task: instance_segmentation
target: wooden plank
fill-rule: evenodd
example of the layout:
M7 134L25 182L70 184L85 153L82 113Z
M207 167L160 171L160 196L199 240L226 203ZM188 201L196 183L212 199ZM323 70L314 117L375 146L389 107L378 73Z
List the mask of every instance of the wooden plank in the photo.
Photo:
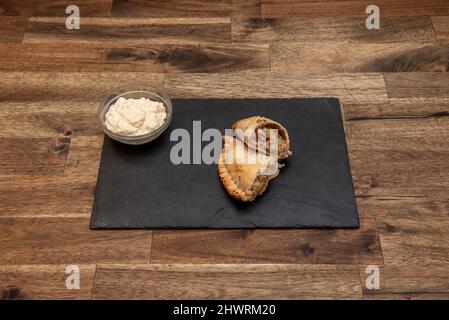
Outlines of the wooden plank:
M361 228L356 230L233 230L195 231L191 230L175 231L164 231L160 230L154 231L151 261L153 263L283 263L316 264L322 263L337 264L356 264L361 262L382 264L382 257L378 241L375 220L370 218L361 220Z
M137 231L112 230L106 231L97 231L89 230L89 218L0 218L0 238L2 245L0 249L0 264L79 264L102 263L148 263L149 259L151 242L151 231L147 230Z
M0 266L0 300L9 299L34 299L38 300L47 299L90 299L93 285L95 270L95 265L78 265L80 278L80 289L66 289L66 280L69 275L65 273L67 265L14 265Z
M48 1L32 0L28 2L31 9L31 14L34 16L66 16L65 9L66 11L67 6L74 4L78 6L80 10L81 17L96 16L110 16L111 12L112 4L113 0L77 0L75 4L72 0L56 0Z
M385 264L394 265L416 265L429 266L432 268L437 265L447 265L449 262L449 236L447 232L449 225L449 212L446 211L446 216L441 218L431 217L425 218L421 217L417 218L412 217L400 219L396 218L378 218L379 233Z
M436 39L432 24L431 18L427 16L419 17L382 17L380 30L367 30L365 24L365 20L360 18L348 17L314 17L276 18L262 18L244 16L233 16L232 21L232 37L233 41L262 43L273 42L320 42L324 46L325 42L374 43L390 43L403 42L426 43L434 43Z
M67 175L88 176L92 177L94 180L97 176L103 143L103 134L90 136L77 136L72 138L64 173Z
M66 44L62 46L56 43L35 43L31 44L0 44L0 70L9 71L103 71L170 72L227 72L253 70L269 70L270 65L268 45L238 45L234 44L210 45L140 45L125 46L118 44Z
M112 16L119 17L219 17L228 16L231 10L230 3L228 0L192 0L188 1L182 0L124 0L122 1L114 1L112 9Z
M93 292L93 299L240 299L337 299L360 298L361 292L356 266L312 265L133 265L100 265L97 269Z
M443 130L448 131L449 131L449 116L448 118L447 113L444 113L442 118L437 118L437 120L439 124L442 128Z
M0 175L9 174L25 175L36 174L63 174L70 143L70 137L58 137L53 139L27 138L0 138L0 150L3 150L0 154Z
M50 1L32 0L2 0L0 4L0 15L11 16L27 16L31 15L38 16L66 16L65 9L70 5L75 4L79 7L81 16L83 17L92 16L110 16L112 4L113 0L78 0L75 2L68 0L54 0Z
M26 16L30 14L31 9L28 0L2 0L0 3L0 16L2 16L2 18L10 16Z
M26 175L22 176L14 175L6 175L0 176L0 205L2 209L0 212L0 217L90 217L92 207L93 195L97 179L96 175L64 175Z
M449 187L449 165L447 161L449 154L449 133L441 129L435 118L422 119L350 121L347 125L348 138L347 140L352 174L357 195L364 196L382 195L423 196L437 194L447 194Z
M386 266L379 266L380 276L380 289L367 289L365 283L366 280L369 275L366 272L366 266L360 266L360 273L363 292L365 299L447 299L449 298L449 269L445 267L431 266L433 267L403 265L405 266Z
M418 44L395 43L381 44L315 43L286 44L282 43L271 45L271 66L273 72L284 73L317 73L350 72L418 72L447 71L449 60L449 45L439 45L429 46Z
M449 204L447 193L441 199L430 197L394 196L385 195L373 196L358 199L358 209L366 216L376 216L379 229L383 253L386 266L379 266L381 270L380 280L381 284L380 290L367 290L364 285L366 277L364 273L365 268L361 269L361 284L366 298L396 299L401 298L411 299L438 298L448 297L447 274L441 269L448 270L447 266L441 267L437 266L449 262L449 250L446 229L449 221Z
M116 43L169 44L190 44L223 42L230 42L231 38L231 33L230 18L108 18L89 18L87 17L82 19L82 28L75 30L68 30L65 25L65 17L61 18L39 18L30 18L24 38L24 42L29 43L59 43L63 42L76 43L91 43L112 42Z
M103 72L80 72L66 73L54 72L0 72L0 83L2 83L2 89L0 92L0 100L3 103L7 101L18 102L31 102L39 108L40 102L49 101L61 101L61 107L67 102L78 102L83 101L100 103L104 96L109 92L119 87L129 83L144 83L161 88L163 86L164 78L163 74L154 74L143 72L117 73Z
M385 105L378 105L351 103L344 104L345 118L348 121L363 121L379 119L387 120L400 119L426 119L433 118L439 121L449 114L449 99L429 98L401 99L391 98Z
M420 73L413 72L409 73L386 73L384 76L389 98L429 98L433 97L444 98L449 98L449 73L445 72L441 73Z
M27 24L27 18L19 16L0 16L0 43L14 42L19 43L21 42L24 36L25 31Z
M363 298L365 300L421 300L448 300L448 294L444 293L433 292L431 293L421 293L387 294L383 294L378 296L376 295L364 295Z
M433 24L438 40L443 43L449 43L449 16L441 16L437 17L432 17L432 20Z
M260 5L260 1L258 0L231 0L231 7L232 11L231 15L233 16L237 16L244 17L242 16L250 17L248 16L256 17L260 17L260 11L261 13Z
M97 114L99 104L103 96L98 94L96 102L50 101L30 101L26 103L20 102L3 102L0 111L0 138L26 138L30 137L37 138L53 138L61 135L69 138L75 135L97 135L102 133Z
M368 17L365 11L368 6L373 4L373 1L363 0L334 0L322 1L308 0L304 1L288 0L261 0L261 13L262 17L271 17L314 16L353 16ZM448 0L378 0L375 4L380 8L381 17L397 16L449 15L449 4Z
M384 195L375 196L357 197L357 204L359 212L362 216L381 218L379 219L410 219L419 220L434 219L437 221L448 217L449 209L449 201L444 197L439 198L431 196L406 196Z
M263 73L255 74L179 74L175 76L170 74L166 75L165 89L172 97L185 98L261 98L318 97L339 97L344 104L351 102L381 104L387 102L387 96L382 75L378 74L337 74L315 75L283 75Z

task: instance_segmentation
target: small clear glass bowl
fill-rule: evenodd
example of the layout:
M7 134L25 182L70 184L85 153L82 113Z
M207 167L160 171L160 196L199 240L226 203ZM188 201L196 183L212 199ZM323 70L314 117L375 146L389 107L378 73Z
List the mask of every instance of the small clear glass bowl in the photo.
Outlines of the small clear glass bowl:
M134 85L129 85L118 88L107 94L101 103L98 112L99 120L102 126L104 133L112 139L130 145L141 145L153 141L163 133L170 125L173 115L173 107L170 98L165 93L158 89L144 84L132 84ZM109 109L121 96L127 99L132 98L138 99L141 98L148 98L154 101L158 101L162 103L166 109L167 116L162 126L147 134L135 136L127 136L114 133L107 129L105 122L105 116Z

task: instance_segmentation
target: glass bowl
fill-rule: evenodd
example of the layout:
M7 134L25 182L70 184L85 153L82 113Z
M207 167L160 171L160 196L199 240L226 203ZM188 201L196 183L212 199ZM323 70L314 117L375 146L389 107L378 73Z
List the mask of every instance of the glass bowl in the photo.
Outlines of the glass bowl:
M173 114L173 107L170 98L165 93L158 89L144 84L132 84L134 85L129 85L118 88L107 94L101 103L98 112L99 120L102 126L104 133L112 139L130 145L141 145L153 141L163 133L169 126L171 122ZM154 101L158 101L162 103L166 109L167 116L162 126L155 130L144 135L132 136L127 136L114 133L107 129L105 122L105 116L109 109L121 96L127 99L132 98L148 98Z

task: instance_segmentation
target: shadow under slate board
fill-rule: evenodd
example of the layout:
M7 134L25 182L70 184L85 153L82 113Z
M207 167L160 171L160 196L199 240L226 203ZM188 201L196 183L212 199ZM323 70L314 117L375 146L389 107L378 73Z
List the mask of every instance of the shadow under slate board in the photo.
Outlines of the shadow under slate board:
M130 146L116 142L105 136L91 220L91 229L115 229L252 228L358 228L359 222L339 102L333 98L311 99L203 99L173 100L174 116L169 129L155 141L142 146ZM170 141L170 133L177 128L184 128L192 135L194 121L201 120L201 131L215 127L223 132L237 120L256 115L264 116L282 123L290 134L292 155L278 177L271 181L266 192L251 203L239 203L229 196L218 178L217 165L195 164L174 165L170 159L170 150L178 141Z

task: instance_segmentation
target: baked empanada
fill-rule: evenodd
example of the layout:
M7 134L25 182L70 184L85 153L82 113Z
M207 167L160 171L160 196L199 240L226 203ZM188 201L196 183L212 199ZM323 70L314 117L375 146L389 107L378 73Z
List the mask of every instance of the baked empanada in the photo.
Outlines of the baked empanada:
M284 159L291 155L289 135L283 126L276 122L267 118L256 116L249 118L240 120L232 126L236 137L227 136L223 136L223 148L219 159L218 170L220 178L224 186L230 195L236 199L242 201L253 201L257 196L262 194L266 189L270 180L276 177L279 173L279 169L283 166L278 163L278 159ZM275 137L270 133L269 129L277 129ZM269 143L259 143L264 139ZM277 143L271 147L270 143ZM274 149L276 153L272 153Z

